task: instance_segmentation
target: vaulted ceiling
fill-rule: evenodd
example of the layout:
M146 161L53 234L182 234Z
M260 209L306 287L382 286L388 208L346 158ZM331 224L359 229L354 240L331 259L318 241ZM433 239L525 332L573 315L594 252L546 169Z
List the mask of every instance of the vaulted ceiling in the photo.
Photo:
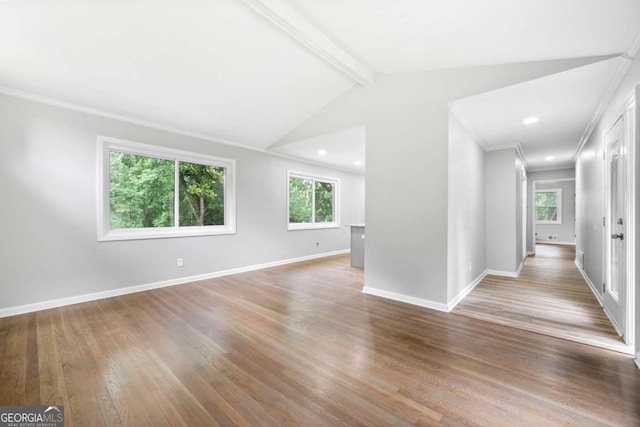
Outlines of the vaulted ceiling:
M188 0L88 1L0 0L0 92L166 128L210 139L243 145L263 151L352 86L374 84L377 73L399 73L442 68L615 54L634 54L640 41L640 0L452 0L446 1L401 0ZM520 142L533 162L562 146L558 154L566 162L567 147L575 147L614 77L614 61L562 75L469 100L459 100L459 113L489 149ZM360 171L362 166L352 167L364 148L362 130L355 129L278 148L279 152ZM541 116L537 134L524 134L510 123L526 113ZM332 155L316 159L317 149L331 145ZM522 109L503 108L511 103Z

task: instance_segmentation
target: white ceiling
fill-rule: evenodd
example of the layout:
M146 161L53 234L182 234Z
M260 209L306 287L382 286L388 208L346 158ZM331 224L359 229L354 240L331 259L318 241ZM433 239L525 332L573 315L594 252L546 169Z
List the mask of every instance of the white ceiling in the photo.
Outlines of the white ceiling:
M326 134L274 147L273 151L293 157L300 158L314 162L333 165L334 167L360 174L364 174L365 168L366 136L366 130L364 126L360 126ZM321 149L325 154L321 155L318 153Z
M639 31L640 0L377 0L295 0L301 11L327 33L377 71L383 73L393 73L431 69L604 55L623 52L629 48Z
M640 31L640 0L436 0L149 0L100 2L81 0L0 0L0 92L29 94L210 138L265 150L355 83L370 84L376 73L406 72L439 68L612 54L630 51ZM603 82L613 79L608 64L591 68L575 70L576 78L565 76L564 83L582 82L581 90L571 89L574 98L585 98L571 116L541 130L554 114L560 114L556 91L566 89L557 79L506 89L507 100L519 100L542 116L538 143L524 149L533 165L539 150L577 146L576 131L593 117L593 100L602 95ZM511 122L492 120L496 128L490 129L467 112L464 117L489 144L505 144L504 140L527 140ZM344 166L351 162L361 142L353 133L337 133L330 156L313 160ZM292 143L279 150L285 154L306 158L331 142L325 137L302 141L297 149ZM495 109L497 117L506 98L488 94L488 98L474 101Z
M623 59L616 58L572 70L456 101L451 107L456 116L471 127L480 143L488 150L492 150L521 145L525 155L528 169L533 170L556 168L573 167L573 159L578 143L611 83L610 78L615 74ZM540 118L537 123L529 125L523 123L524 119L532 116ZM554 156L553 160L545 160L550 156Z
M0 86L131 117L263 149L288 132L302 121L352 85L353 81L294 41L243 3L235 0L185 1L90 1L82 0L50 1L10 0L0 3Z

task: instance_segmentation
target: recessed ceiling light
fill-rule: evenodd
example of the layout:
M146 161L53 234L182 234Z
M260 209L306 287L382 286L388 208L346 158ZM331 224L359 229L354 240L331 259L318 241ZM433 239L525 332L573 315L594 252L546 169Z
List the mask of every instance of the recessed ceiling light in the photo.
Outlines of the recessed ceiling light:
M359 160L355 160L357 161L354 161L354 165L357 166L363 165L361 164L363 163Z
M319 149L321 150L318 150L318 155L323 156L325 156L327 153L327 151L323 149Z
M539 120L539 118L534 116L530 117L529 117L523 120L523 122L525 125L529 125L537 123Z
M545 160L550 161L550 160L554 160L555 158L555 156L549 156L545 157Z

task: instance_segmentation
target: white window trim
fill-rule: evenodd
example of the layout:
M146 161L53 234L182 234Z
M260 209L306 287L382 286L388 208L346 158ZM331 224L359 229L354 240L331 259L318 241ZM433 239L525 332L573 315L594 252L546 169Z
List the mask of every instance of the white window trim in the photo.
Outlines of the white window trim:
M236 234L236 193L235 160L216 157L208 155L173 149L104 136L98 136L97 161L97 215L98 241L130 240L180 237L231 234ZM110 151L115 151L169 160L188 162L226 168L224 187L225 224L221 226L158 227L154 228L122 229L110 229L109 177ZM179 203L176 196L175 205Z
M301 172L291 171L287 171L286 192L287 192L286 196L287 204L286 208L287 220L287 230L291 231L296 230L321 229L338 228L340 227L340 179L314 175ZM315 223L315 185L313 186L312 197L312 223L289 223L289 197L290 193L289 186L290 178L296 178L331 183L334 185L333 203L333 221L329 223Z
M563 203L562 196L562 188L541 188L543 189L538 188L534 193L549 192L556 192L556 200L558 201L557 206L557 221L539 220L536 219L536 224L551 225L562 225L562 207ZM534 194L534 218L535 216L537 207L535 203L536 198Z

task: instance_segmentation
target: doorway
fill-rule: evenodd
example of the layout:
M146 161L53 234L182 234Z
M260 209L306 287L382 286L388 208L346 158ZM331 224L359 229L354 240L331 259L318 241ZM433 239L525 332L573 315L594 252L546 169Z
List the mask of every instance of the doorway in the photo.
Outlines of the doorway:
M532 186L531 195L529 199L531 204L530 214L531 242L531 248L530 255L536 255L536 245L540 243L549 244L575 245L575 225L576 221L575 214L575 171L572 171L572 177L550 179L543 175L548 173L541 173L540 177L533 176ZM547 174L553 173L557 171L551 171Z

